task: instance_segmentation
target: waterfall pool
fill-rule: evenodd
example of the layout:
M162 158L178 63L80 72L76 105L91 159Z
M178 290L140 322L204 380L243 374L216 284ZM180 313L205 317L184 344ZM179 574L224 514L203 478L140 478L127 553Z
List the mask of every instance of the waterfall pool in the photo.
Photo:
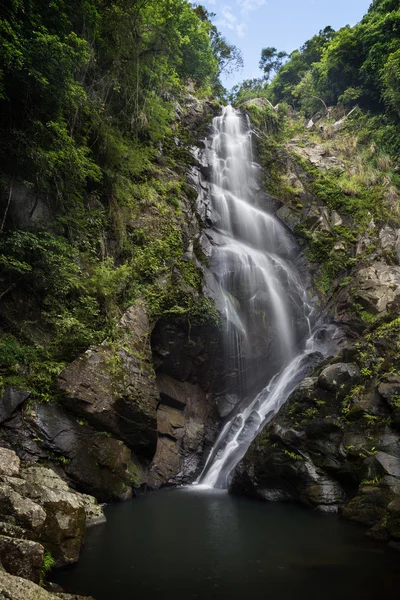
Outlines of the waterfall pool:
M168 489L145 495L131 502L106 507L107 524L89 529L79 563L54 574L52 579L70 592L91 595L97 600L215 600L219 599L234 600L270 599L289 600L398 600L400 587L400 555L385 546L366 539L363 529L332 515L323 515L292 505L265 503L232 496L220 489L200 490L192 488Z

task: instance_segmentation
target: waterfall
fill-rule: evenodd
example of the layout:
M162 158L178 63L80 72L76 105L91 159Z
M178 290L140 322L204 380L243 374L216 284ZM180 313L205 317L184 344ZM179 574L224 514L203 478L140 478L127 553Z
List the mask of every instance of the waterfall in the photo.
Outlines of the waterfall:
M226 488L232 471L244 455L254 437L279 409L309 370L316 353L324 350L322 337L316 323L315 311L309 302L296 265L297 245L292 235L276 217L268 213L260 200L258 177L259 166L253 161L250 123L242 113L231 106L225 106L221 116L213 118L213 131L206 143L206 163L211 173L210 190L211 228L208 233L212 248L210 268L217 285L220 306L226 317L225 346L226 367L236 400L236 408L225 423L210 453L198 483L210 487Z

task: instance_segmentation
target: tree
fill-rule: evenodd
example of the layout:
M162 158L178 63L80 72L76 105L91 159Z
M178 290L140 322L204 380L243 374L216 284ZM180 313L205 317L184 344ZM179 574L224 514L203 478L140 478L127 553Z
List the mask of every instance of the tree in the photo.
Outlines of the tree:
M268 81L273 73L277 73L282 66L284 59L288 56L286 52L282 51L278 52L276 48L272 47L269 47L262 49L260 62L259 63L259 68L264 71L264 78Z
M216 17L215 13L210 13L203 5L199 5L194 8L196 15L200 18L203 23L207 23L209 28L209 34L211 41L211 46L214 54L218 61L219 68L218 73L218 77L223 74L228 76L243 68L243 60L241 52L236 46L228 43L218 30L216 26L212 23L212 19Z

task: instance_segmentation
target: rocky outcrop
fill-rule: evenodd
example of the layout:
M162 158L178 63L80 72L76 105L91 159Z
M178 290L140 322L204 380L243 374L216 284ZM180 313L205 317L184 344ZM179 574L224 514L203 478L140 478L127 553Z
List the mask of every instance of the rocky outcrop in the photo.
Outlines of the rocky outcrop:
M124 441L127 445L141 456L152 457L156 447L156 409L159 398L151 362L150 335L151 330L144 304L138 303L126 312L120 322L118 329L120 335L114 346L108 345L92 348L66 368L58 380L58 386L62 394L62 402L69 412L87 420L96 429L105 431Z
M369 528L369 535L376 539L398 541L398 510L400 494L400 436L398 432L399 386L398 376L379 374L385 360L399 364L396 348L390 356L385 348L399 338L396 326L383 325L375 331L377 348L381 347L381 351L366 358L367 352L371 353L371 344L361 344L355 350L345 350L327 366L318 369L313 377L306 378L296 389L286 404L253 443L245 457L236 470L232 484L232 492L249 494L269 500L286 500L300 502L319 510L339 511L345 517ZM351 355L353 362L347 363L342 359Z
M14 483L14 488L16 487L22 495L29 498L43 509L46 517L40 528L38 535L39 539L50 552L58 565L69 564L77 561L85 530L86 516L84 505L80 497L75 493L71 493L67 484L51 470L37 465L29 465L21 468L21 482Z
M157 324L152 335L153 360L157 374L156 381L160 396L160 403L157 410L158 430L158 439L157 450L149 470L149 486L158 487L163 483L180 484L192 482L200 472L217 433L218 414L216 408L216 401L221 391L220 385L224 378L224 364L221 353L221 336L217 325L192 325L176 319L174 323L162 321Z
M70 489L65 481L51 469L41 465L21 462L14 452L0 447L0 562L9 573L32 580L37 583L41 580L45 548L50 553L58 566L69 564L78 560L86 526L105 521L101 508L93 497L82 495Z
M395 301L400 295L400 267L396 266L391 266L381 262L377 262L372 265L359 270L354 280L351 284L353 299L367 311L374 315L380 314L387 310L389 304Z
M48 592L38 585L23 578L14 576L4 571L0 570L0 597L9 600L84 600L94 600L88 597L83 597L69 594L57 593L56 594Z
M326 147L322 144L317 144L313 143L303 147L298 143L300 140L297 137L287 144L289 149L294 148L297 154L303 158L308 159L313 166L317 167L323 171L326 171L332 169L337 169L344 170L344 163L335 155L331 155Z

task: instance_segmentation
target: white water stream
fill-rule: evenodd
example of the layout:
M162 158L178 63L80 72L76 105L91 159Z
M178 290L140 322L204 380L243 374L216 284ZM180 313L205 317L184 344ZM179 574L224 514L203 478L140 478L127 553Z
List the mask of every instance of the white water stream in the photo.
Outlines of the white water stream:
M323 350L315 342L317 335L313 330L314 310L310 304L293 260L297 253L296 244L292 236L278 219L255 204L254 197L259 166L253 162L250 125L242 114L230 106L223 108L222 115L213 119L213 134L208 147L208 161L212 171L211 199L213 219L211 268L218 283L227 322L226 347L228 366L240 381L237 392L239 403L236 411L224 426L213 447L197 484L209 487L226 488L232 471L244 455L250 444L261 428L279 409L306 373L313 353ZM258 384L258 391L254 392L254 382L263 382ZM260 358L260 342L264 349Z

